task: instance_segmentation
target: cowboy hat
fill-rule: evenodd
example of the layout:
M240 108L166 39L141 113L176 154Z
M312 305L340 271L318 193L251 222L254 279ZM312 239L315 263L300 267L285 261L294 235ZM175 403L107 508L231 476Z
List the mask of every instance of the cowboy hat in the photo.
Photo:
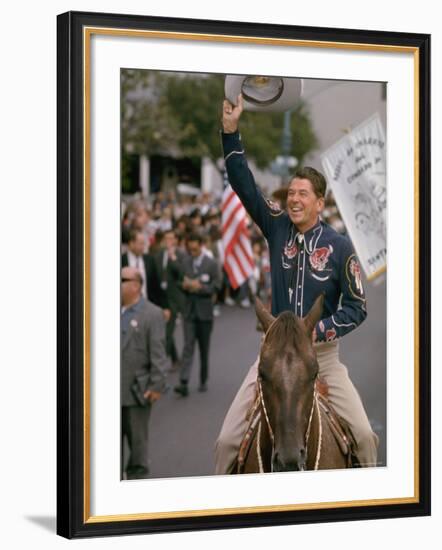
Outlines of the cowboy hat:
M293 78L266 76L248 75L227 75L225 81L225 97L234 105L236 105L238 95L241 93L243 97L245 109L251 111L286 111L294 107L298 102L302 96L303 82L301 78Z

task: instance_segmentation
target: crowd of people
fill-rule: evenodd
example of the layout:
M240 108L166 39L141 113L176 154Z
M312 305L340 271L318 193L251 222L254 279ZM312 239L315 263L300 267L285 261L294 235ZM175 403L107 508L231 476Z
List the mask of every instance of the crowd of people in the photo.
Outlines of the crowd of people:
M258 227L250 221L250 236L255 262L255 269L249 280L240 289L233 289L223 269L224 257L221 228L221 200L208 193L201 193L197 195L180 195L160 192L153 196L150 202L140 199L133 199L125 204L122 225L122 240L124 252L131 248L130 236L135 231L142 234L144 241L144 254L152 258L161 250L165 248L165 237L168 231L172 231L176 241L175 248L185 254L188 253L187 244L189 234L197 234L201 237L203 252L216 262L219 270L221 285L217 292L214 307L215 317L220 313L220 304L250 307L250 298L254 295L259 295L261 299L268 303L270 299L269 260L267 245ZM155 288L150 298L155 304L160 302Z
M122 478L137 479L149 476L148 449L148 424L152 403L158 399L167 387L165 374L168 370L178 372L179 382L174 388L175 394L184 398L188 397L195 347L199 347L199 392L208 391L210 340L215 317L221 314L221 305L250 307L252 294L268 302L270 298L269 263L267 247L258 229L251 224L250 231L255 261L255 272L241 288L233 289L223 268L224 258L221 230L221 203L205 192L195 196L158 193L150 202L135 197L123 204L122 235L122 326L122 451L126 437L129 448L129 460L125 461L122 453ZM182 327L184 344L182 350L177 349L175 338L178 321Z

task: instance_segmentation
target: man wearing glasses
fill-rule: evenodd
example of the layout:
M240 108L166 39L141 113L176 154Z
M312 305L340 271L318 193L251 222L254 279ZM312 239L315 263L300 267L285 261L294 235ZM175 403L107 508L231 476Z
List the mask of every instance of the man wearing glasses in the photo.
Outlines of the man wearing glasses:
M168 362L165 349L165 322L162 310L141 296L143 281L140 273L135 267L124 267L122 271L121 288L122 311L121 318L121 396L122 418L121 462L122 476L124 471L123 452L124 437L127 438L130 452L126 472L127 479L141 479L149 476L148 445L148 426L152 403L158 400L166 388L165 373Z

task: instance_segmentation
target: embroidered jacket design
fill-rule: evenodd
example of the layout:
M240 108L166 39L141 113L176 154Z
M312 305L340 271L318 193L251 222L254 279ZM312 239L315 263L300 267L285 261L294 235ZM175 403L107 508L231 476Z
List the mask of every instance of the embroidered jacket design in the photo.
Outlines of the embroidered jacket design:
M296 245L294 242L293 244L289 246L287 243L285 247L284 248L284 255L289 259L293 259L296 255L298 250Z
M350 261L350 267L349 265L351 275L354 277L356 289L358 290L361 295L363 294L363 290L361 278L361 270L359 262L354 258L353 257Z
M275 216L280 216L284 212L277 203L271 200L264 197L263 197L266 203L270 210L270 215Z
M315 249L310 256L310 263L312 268L316 271L320 272L324 271L327 265L329 257L333 252L333 248L331 244L327 247L323 247Z
M346 263L346 277L348 281L349 290L352 296L356 298L365 302L364 293L361 276L361 268L358 260L355 254L351 254Z

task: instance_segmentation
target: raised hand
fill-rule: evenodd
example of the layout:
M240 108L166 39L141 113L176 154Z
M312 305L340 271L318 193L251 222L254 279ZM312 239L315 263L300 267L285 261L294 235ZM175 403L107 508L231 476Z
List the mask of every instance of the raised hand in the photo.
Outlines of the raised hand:
M242 94L238 95L237 105L233 105L226 99L223 103L223 114L222 119L223 129L225 133L234 133L238 128L238 122L240 117L243 110L243 101Z

